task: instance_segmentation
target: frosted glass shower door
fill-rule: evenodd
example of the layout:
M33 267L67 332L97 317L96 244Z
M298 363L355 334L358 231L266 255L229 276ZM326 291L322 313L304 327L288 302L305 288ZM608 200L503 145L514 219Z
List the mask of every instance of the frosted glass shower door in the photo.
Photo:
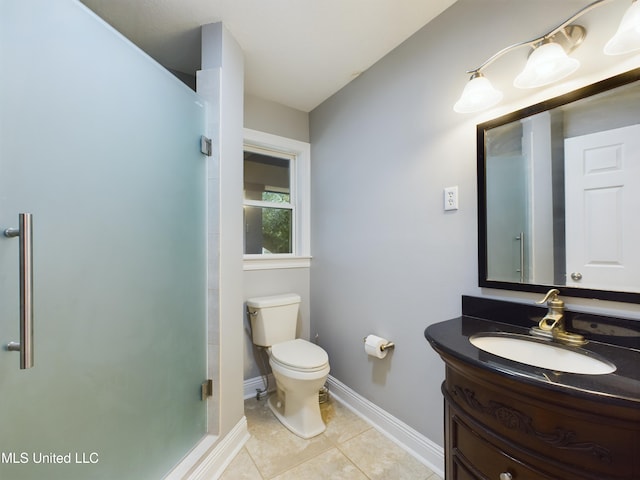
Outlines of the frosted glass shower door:
M153 480L162 478L206 433L206 405L199 396L206 373L205 161L199 147L205 124L205 108L199 97L77 2L68 0L0 0L0 480L46 480ZM1 235L5 228L17 227L20 212L33 215L33 283L34 367L20 370L19 354L4 347L19 340L19 240Z
M526 177L526 160L523 155L515 156L496 156L487 157L487 255L488 279L498 281L518 283L526 281L528 272L526 264L527 259L526 250L527 238Z

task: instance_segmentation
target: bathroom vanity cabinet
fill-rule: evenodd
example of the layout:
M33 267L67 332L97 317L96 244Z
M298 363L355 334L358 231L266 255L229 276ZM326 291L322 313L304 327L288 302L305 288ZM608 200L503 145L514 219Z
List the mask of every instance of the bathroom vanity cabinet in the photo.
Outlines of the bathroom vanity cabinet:
M593 341L587 345L594 353L606 357L617 366L616 373L601 375L584 375L564 373L521 364L480 351L469 342L469 337L482 332L496 332L527 333L527 328L464 315L464 307L462 317L428 327L424 335L444 361L446 374L442 389L444 397L445 461L446 480L640 480L640 349L620 347ZM526 314L524 323L532 321L532 315ZM592 329L601 324L590 319ZM634 343L640 340L639 336L631 338Z
M445 431L447 480L487 479L492 480L539 480L546 479L571 480L640 479L640 414L637 409L611 405L606 402L590 401L567 394L563 395L522 383L445 356L446 368L446 379L443 386L445 401Z

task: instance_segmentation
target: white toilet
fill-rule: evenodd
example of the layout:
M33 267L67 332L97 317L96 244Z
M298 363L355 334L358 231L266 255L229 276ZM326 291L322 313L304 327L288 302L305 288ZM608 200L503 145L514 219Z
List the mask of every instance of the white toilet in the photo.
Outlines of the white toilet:
M274 296L253 298L246 301L251 322L253 344L267 348L269 361L277 387L277 395L272 395L268 401L269 407L281 423L296 435L306 439L321 434L326 428L321 416L318 395L328 376L330 370L327 353L321 347L302 339L296 339L296 330L300 296L296 294L285 294Z

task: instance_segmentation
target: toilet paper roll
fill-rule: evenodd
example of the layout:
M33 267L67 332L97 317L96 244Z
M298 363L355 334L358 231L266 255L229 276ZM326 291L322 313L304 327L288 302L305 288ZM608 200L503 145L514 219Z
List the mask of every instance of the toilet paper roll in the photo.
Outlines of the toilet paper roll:
M369 355L380 359L385 358L388 352L381 349L382 346L388 343L388 340L372 334L371 334L366 337L365 342L365 352Z

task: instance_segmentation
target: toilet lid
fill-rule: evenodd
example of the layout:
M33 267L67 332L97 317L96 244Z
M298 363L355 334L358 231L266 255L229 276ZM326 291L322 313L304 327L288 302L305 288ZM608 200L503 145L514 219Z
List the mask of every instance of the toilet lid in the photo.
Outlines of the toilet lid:
M296 339L276 344L271 347L271 358L279 363L294 369L301 370L313 370L325 366L328 362L328 355L321 347L302 339Z

